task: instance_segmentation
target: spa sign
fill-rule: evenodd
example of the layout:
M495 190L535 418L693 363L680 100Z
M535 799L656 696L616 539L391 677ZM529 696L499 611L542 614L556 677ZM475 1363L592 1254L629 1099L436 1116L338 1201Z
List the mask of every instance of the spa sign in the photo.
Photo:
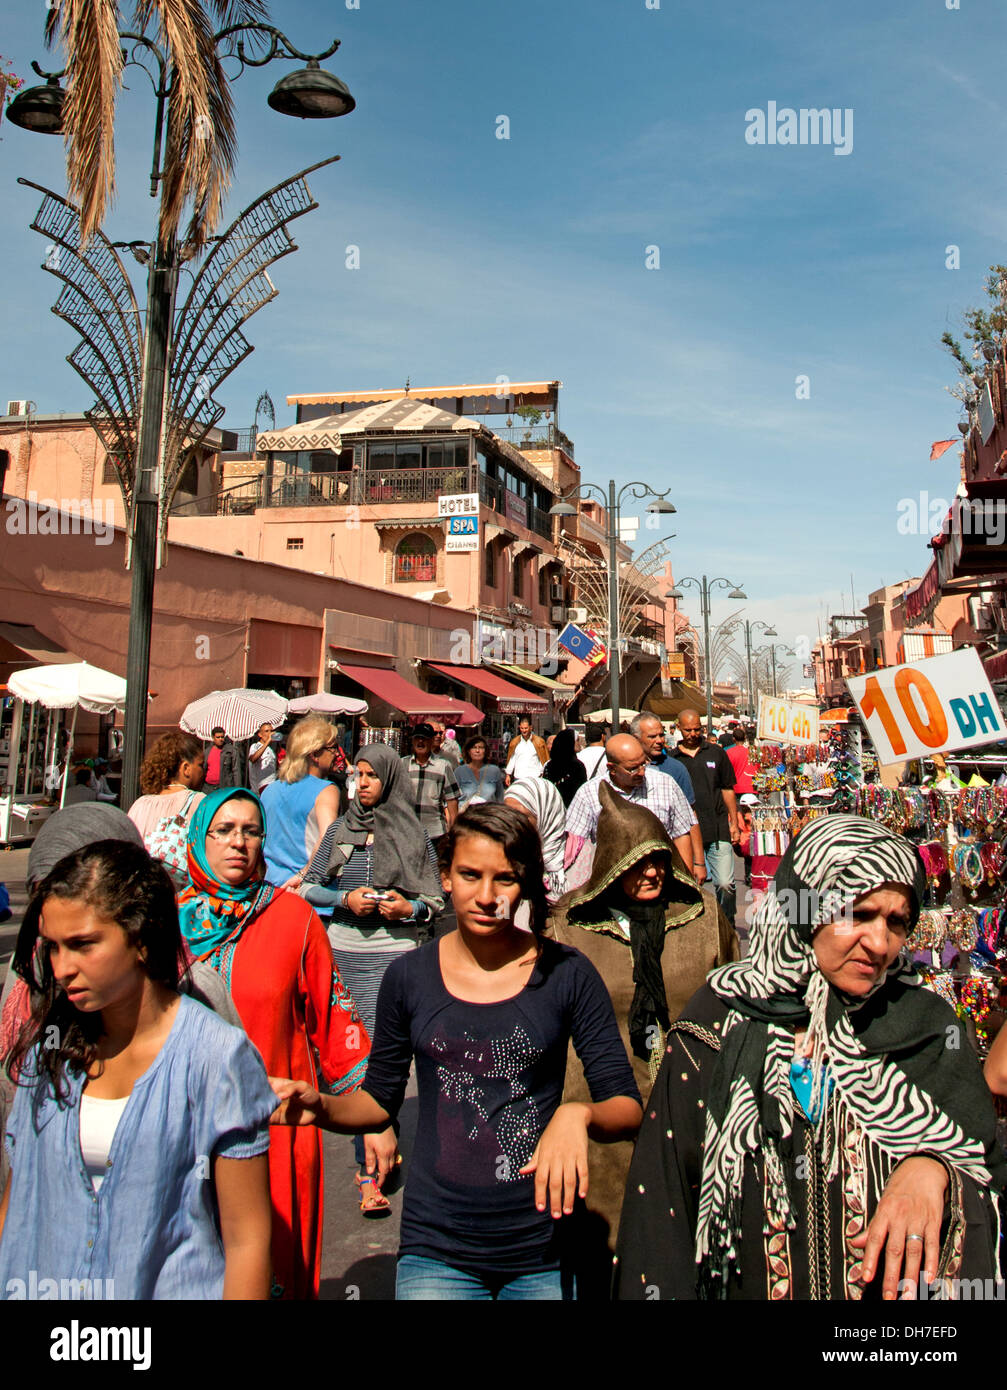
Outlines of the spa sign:
M1007 737L1007 728L976 649L963 648L950 653L878 670L846 681L877 750L880 763L885 764L988 743Z
M817 744L819 737L819 711L807 705L761 694L759 701L757 735L759 739L775 743L800 745Z

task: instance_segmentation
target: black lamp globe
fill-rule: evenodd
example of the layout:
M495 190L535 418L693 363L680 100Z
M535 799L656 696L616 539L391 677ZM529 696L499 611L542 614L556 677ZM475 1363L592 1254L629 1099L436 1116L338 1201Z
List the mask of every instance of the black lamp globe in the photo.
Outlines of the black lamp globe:
M55 77L51 77L45 85L31 88L18 94L8 106L6 114L9 121L20 128L37 133L63 134L63 110L66 94Z
M322 69L316 59L310 59L307 67L289 74L278 82L267 99L269 106L280 113L305 119L316 119L338 117L353 111L356 103L345 84L332 74Z

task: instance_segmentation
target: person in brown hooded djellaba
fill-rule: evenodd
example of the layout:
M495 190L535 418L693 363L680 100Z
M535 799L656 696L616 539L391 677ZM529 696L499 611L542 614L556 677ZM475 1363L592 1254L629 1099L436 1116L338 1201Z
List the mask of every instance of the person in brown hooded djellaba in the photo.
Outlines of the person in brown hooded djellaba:
M592 873L587 883L565 896L552 913L552 936L586 954L607 985L645 1107L664 1051L666 1031L714 967L739 959L738 937L712 894L702 892L684 866L660 820L645 807L628 802L604 784L599 789L601 808ZM565 1258L576 1272L578 1299L608 1299L613 1256L632 1144L590 1145L591 1185L585 1202L566 1232L570 1242ZM580 1062L571 1048L563 1097L566 1102L590 1099Z

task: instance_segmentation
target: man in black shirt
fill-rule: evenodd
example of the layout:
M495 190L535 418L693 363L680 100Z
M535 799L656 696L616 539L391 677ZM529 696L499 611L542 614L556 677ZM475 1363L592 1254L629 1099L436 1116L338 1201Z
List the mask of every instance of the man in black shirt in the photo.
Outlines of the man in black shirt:
M695 811L701 830L708 875L715 886L717 897L729 921L734 923L736 910L734 846L739 840L734 772L730 761L721 747L706 742L698 714L686 710L679 718L678 725L682 740L677 751L669 755L684 762L692 781L695 794Z

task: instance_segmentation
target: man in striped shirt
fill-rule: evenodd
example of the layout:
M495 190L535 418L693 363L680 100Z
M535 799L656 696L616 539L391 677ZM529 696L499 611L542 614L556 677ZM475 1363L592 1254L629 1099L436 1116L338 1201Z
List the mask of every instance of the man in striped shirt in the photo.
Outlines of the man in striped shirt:
M568 868L576 860L586 840L594 841L601 810L598 787L604 780L630 801L646 806L663 822L689 873L693 872L691 829L697 820L675 779L652 768L641 743L633 736L620 734L610 738L605 746L606 766L600 776L591 779L578 789L567 811L566 823L567 839L564 866Z
M413 808L421 824L435 846L438 840L452 825L457 815L460 791L452 769L446 759L432 755L434 731L430 724L422 723L414 728L412 738L412 755L403 755L402 760L408 770L413 792Z

